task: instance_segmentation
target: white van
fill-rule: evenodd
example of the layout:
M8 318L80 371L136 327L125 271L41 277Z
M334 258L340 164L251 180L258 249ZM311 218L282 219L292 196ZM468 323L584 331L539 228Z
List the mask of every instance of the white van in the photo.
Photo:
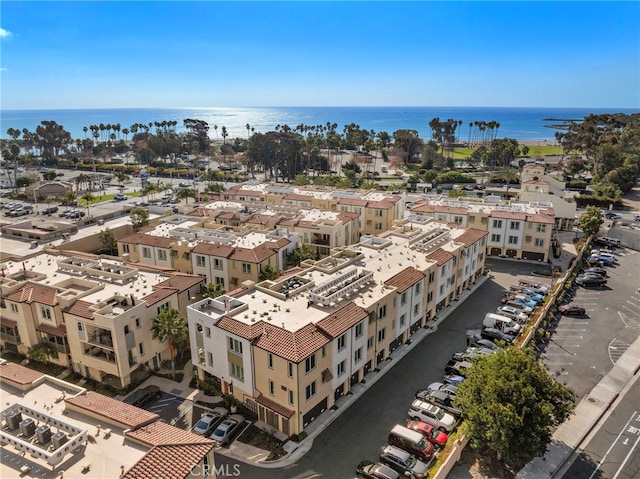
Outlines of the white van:
M507 334L513 334L518 335L521 329L521 325L512 319L507 317L492 313L487 313L483 321L483 326L487 328L494 328L499 330Z

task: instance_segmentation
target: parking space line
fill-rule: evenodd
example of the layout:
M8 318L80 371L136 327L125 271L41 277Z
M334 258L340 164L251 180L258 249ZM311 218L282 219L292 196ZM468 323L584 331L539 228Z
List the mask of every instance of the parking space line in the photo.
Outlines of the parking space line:
M583 336L571 335L554 335L554 339L583 339Z
M607 457L613 448L620 438L623 433L624 433L638 411L636 410L631 416L625 425L620 431L620 432L600 461L593 472L588 479L592 479L598 472L601 466L605 461Z

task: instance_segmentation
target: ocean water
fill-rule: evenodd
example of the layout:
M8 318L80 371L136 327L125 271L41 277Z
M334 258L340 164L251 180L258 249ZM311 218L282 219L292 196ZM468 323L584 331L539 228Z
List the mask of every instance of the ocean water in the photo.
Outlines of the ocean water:
M256 132L264 133L275 129L276 125L287 125L294 129L298 124L313 125L325 125L329 122L338 124L337 131L342 132L344 125L355 123L364 129L392 133L400 129L410 129L418 131L420 137L427 140L432 136L428 124L433 118L461 120L459 138L463 141L469 137L469 123L476 121L498 121L500 125L497 136L501 138L515 138L519 140L555 141L555 130L544 125L558 124L544 119L569 119L580 120L589 114L616 113L638 113L638 109L567 108L483 107L268 107L208 108L111 109L31 110L0 110L0 137L7 138L7 128L27 129L33 132L42 120L55 121L69 131L73 138L84 138L83 126L120 123L122 129L136 123L146 123L160 121L178 121L177 131L184 131L182 120L189 118L204 120L210 125L210 137L220 139L223 125L229 133L228 139L248 137L247 124Z

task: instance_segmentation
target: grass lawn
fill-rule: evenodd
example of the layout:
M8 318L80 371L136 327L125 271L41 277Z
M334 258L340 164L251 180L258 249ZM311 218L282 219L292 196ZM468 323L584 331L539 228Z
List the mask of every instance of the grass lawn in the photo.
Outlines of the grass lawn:
M539 146L536 145L528 147L528 157L532 158L541 157L552 155L563 155L563 150L560 146L546 145L543 144ZM453 152L453 160L460 160L465 159L472 155L477 148L456 148Z

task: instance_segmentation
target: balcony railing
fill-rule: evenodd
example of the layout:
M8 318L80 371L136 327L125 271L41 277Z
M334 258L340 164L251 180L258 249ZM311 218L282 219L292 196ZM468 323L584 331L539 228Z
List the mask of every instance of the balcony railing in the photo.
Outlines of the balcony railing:
M93 358L105 361L112 363L116 362L115 354L113 352L105 350L101 348L97 347L92 347L84 349L84 354Z
M21 344L21 340L19 334L12 334L4 332L0 332L0 339L9 343L17 345Z

